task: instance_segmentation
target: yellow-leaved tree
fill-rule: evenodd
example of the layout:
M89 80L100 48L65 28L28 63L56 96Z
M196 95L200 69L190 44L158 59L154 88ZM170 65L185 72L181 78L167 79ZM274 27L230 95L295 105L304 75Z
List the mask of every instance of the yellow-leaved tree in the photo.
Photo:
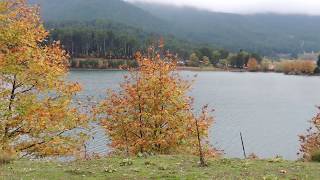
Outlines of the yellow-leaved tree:
M162 59L159 54L148 58L144 57L138 52L135 58L140 66L136 69L131 69L122 84L120 91L109 91L107 98L101 104L96 110L96 112L101 121L102 126L106 129L107 133L111 139L112 147L121 152L125 152L127 155L141 153L168 154L177 153L200 154L203 156L210 151L212 155L217 155L216 151L211 151L206 140L209 126L213 123L213 118L207 114L207 108L204 108L200 117L196 117L193 112L192 105L192 98L187 95L192 83L182 79L176 71L176 63L169 58Z
M249 71L253 72L258 70L259 66L257 60L254 58L250 58L248 61L247 66Z
M311 120L311 124L312 126L307 130L307 134L298 136L301 144L300 145L300 150L299 154L301 154L304 160L311 161L309 160L316 161L320 162L320 113L319 113Z
M68 70L68 57L65 51L61 49L59 43L48 44L46 40L48 34L39 18L39 9L36 7L29 6L25 0L4 0L0 2L0 153L8 151L15 152L19 155L24 155L28 154L36 156L65 155L72 154L79 149L84 140L80 134L73 132L72 136L67 134L71 132L76 128L86 127L87 122L87 118L79 113L72 102L73 96L81 89L78 83L67 83L64 81Z

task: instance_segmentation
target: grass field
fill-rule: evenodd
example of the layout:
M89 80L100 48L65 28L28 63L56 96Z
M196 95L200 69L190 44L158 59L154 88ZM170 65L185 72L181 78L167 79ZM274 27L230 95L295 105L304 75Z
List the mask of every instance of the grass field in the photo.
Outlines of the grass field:
M288 179L292 180L295 179L299 180L306 179L320 179L320 163L309 163L289 161L285 161L280 159L260 160L221 159L208 161L208 167L201 168L197 165L198 161L197 157L187 156L155 156L146 158L134 158L127 160L120 157L113 157L96 160L84 161L78 161L66 163L57 162L39 161L20 160L4 165L0 165L0 179L66 179L70 180L77 179Z

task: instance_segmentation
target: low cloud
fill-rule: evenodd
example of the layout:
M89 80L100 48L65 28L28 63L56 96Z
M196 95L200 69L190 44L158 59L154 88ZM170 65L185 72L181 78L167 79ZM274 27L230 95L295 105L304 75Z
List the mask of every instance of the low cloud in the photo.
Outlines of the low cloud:
M257 13L265 13L269 12L271 13L294 14L301 14L316 15L320 15L320 0L125 0L131 2L142 2L155 3L170 4L180 6L191 6L203 9L220 12L225 12L246 14Z

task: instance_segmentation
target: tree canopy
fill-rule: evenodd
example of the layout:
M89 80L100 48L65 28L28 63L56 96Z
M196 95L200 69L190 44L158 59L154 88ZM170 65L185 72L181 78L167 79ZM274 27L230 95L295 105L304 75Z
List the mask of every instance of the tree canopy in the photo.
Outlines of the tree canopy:
M28 6L25 0L6 0L0 2L0 100L0 151L10 151L25 155L29 154L38 156L51 155L71 154L80 149L83 139L78 136L65 136L75 128L85 127L87 121L84 115L81 115L72 104L72 99L76 92L80 91L80 85L76 83L66 83L64 79L68 70L68 56L65 51L61 49L59 42L51 44L46 44L46 39L48 34L40 20L38 9L37 7Z
M101 121L102 126L105 128L112 141L112 147L121 152L125 152L128 154L147 153L168 154L180 152L181 153L193 153L198 154L198 138L200 138L202 144L207 136L209 126L211 125L213 119L207 112L207 108L204 108L202 115L198 118L193 114L192 103L192 98L186 95L191 86L189 82L182 79L176 71L176 63L169 58L162 59L159 54L154 57L144 57L139 54L136 57L139 65L137 69L131 70L129 76L125 76L125 80L121 85L121 90L116 92L110 90L107 97L97 109L97 114ZM209 150L207 145L200 144L201 148L201 152L209 153L210 152L217 153Z

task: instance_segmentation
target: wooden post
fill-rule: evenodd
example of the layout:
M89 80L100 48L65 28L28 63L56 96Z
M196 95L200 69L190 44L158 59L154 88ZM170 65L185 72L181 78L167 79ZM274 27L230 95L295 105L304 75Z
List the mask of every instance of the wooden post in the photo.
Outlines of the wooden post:
M87 146L88 145L84 144L84 159L87 160L88 160L87 153Z
M244 144L242 133L240 131L240 135L242 146L243 153L245 160L247 158Z

